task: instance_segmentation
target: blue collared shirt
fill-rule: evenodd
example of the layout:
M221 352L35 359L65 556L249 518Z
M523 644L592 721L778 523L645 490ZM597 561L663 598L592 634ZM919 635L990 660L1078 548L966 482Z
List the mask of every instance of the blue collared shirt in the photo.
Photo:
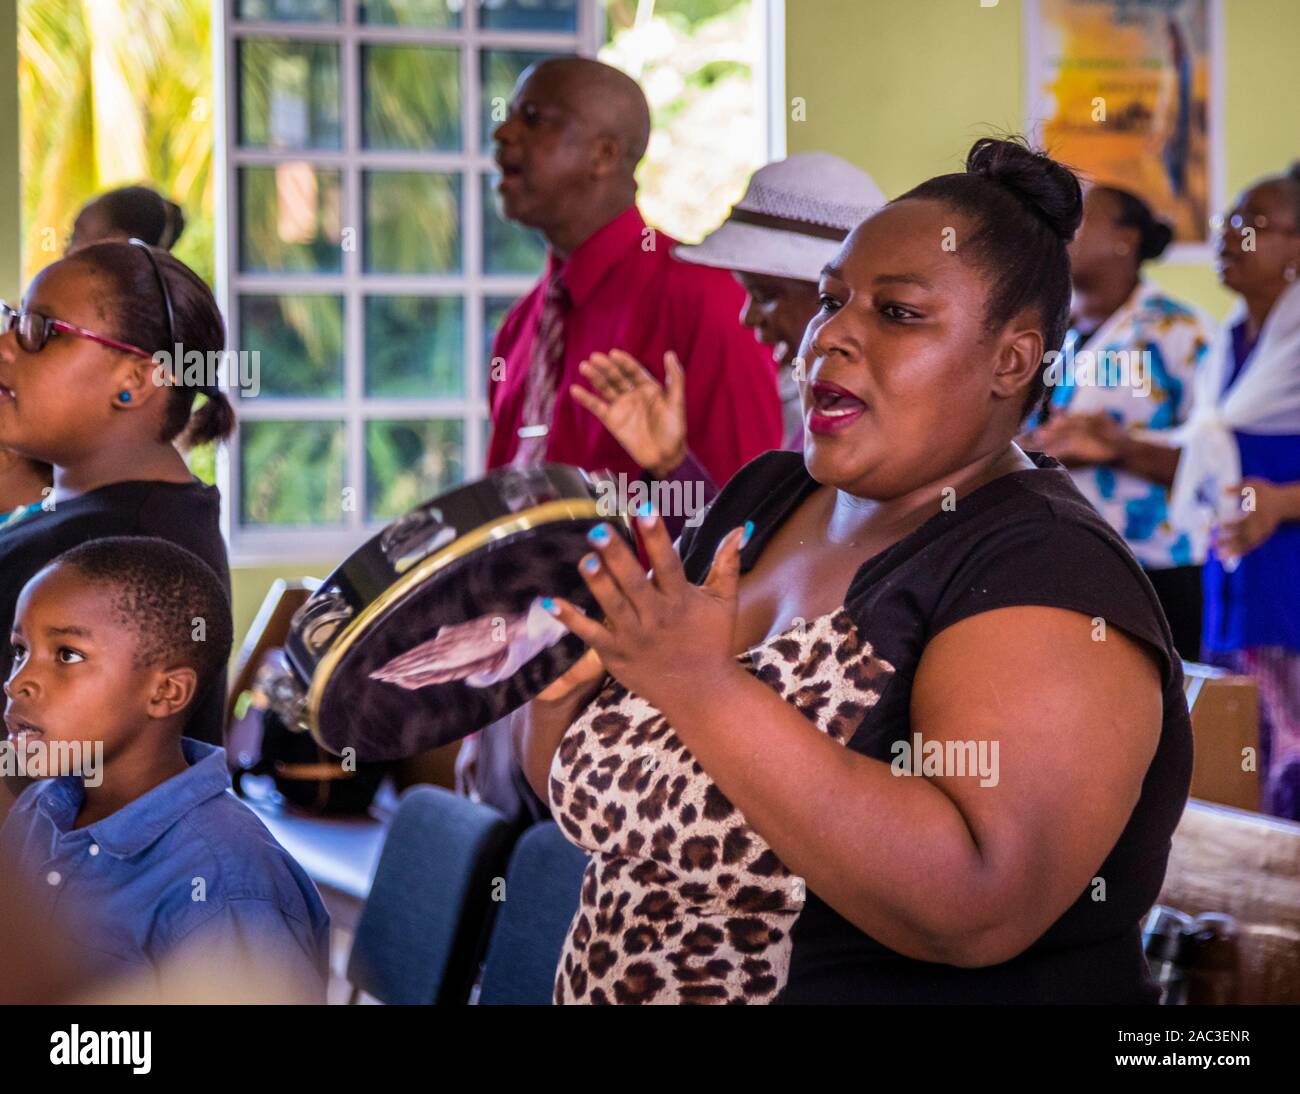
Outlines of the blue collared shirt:
M181 743L189 768L155 787L115 813L84 828L73 828L86 792L79 776L51 778L26 788L0 830L0 862L6 875L15 870L40 919L57 925L89 979L161 977L163 958L172 953L201 953L207 962L251 961L284 989L285 998L323 1001L328 965L328 916L311 880L247 806L233 796L224 749L186 738Z

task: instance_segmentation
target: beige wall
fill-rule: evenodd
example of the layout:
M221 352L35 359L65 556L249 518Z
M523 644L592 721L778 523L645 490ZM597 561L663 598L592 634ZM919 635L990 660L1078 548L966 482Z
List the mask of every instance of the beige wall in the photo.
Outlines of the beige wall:
M888 195L894 196L931 175L959 169L966 150L975 138L996 131L1020 131L1023 126L1022 4L1006 0L987 8L972 0L793 0L787 3L786 76L787 96L805 99L806 120L787 123L789 152L824 150L844 156L872 174ZM1298 0L1224 0L1226 200L1255 178L1280 171L1300 155L1300 8ZM1207 263L1184 265L1153 264L1152 278L1222 318L1231 302Z
M290 581L306 577L325 578L343 559L335 559L310 562L292 562L284 565L232 568L232 609L234 620L235 648L236 653L270 586L278 577Z

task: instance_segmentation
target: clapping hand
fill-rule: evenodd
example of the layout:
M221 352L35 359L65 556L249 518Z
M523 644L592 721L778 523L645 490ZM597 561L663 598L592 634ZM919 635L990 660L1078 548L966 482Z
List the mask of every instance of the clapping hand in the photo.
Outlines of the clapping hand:
M549 598L543 604L573 633L586 642L606 668L622 684L661 710L701 688L711 687L735 665L731 650L735 625L740 552L753 527L734 528L719 544L706 580L698 586L689 582L661 518L649 514L638 517L646 553L654 569L647 574L631 547L605 525L598 526L589 538L595 550L583 558L578 568L604 614L603 623L589 618L567 600Z
M1224 488L1224 497L1234 496L1238 515L1217 525L1214 531L1214 548L1221 559L1238 559L1256 548L1272 536L1277 529L1282 517L1276 485L1266 480L1248 477L1242 483Z
M1035 430L1026 439L1030 447L1037 448L1068 466L1085 466L1112 463L1120 457L1127 435L1122 425L1107 413L1100 412L1093 414L1057 414Z

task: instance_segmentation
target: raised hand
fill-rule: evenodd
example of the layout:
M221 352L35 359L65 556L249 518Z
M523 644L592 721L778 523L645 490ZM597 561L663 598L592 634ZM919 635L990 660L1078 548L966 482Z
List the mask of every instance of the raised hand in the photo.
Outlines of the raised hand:
M684 373L675 352L669 351L664 356L665 385L661 385L633 356L621 350L614 350L607 354L596 353L579 365L579 371L592 385L596 392L576 384L570 386L570 393L574 400L597 417L637 463L658 478L665 478L680 465L686 454L686 412Z

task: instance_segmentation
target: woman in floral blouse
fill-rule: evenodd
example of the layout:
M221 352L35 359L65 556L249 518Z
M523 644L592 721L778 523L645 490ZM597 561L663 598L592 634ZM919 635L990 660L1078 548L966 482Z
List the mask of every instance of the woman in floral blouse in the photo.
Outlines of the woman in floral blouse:
M1213 324L1193 308L1174 299L1140 276L1142 264L1162 254L1172 234L1141 199L1123 190L1098 186L1086 192L1083 223L1069 248L1075 301L1059 367L1048 376L1050 394L1044 421L1026 443L1058 458L1070 469L1076 486L1127 542L1157 591L1182 657L1196 661L1200 651L1204 544L1169 519L1169 491L1177 464L1178 449L1141 440L1140 431L1174 429L1190 412L1194 372L1214 338Z

